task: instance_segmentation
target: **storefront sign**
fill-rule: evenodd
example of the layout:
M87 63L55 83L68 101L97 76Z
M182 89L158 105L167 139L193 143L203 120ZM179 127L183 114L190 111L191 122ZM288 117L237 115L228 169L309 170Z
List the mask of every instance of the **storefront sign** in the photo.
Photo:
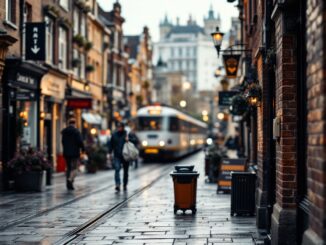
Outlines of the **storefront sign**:
M16 76L16 82L20 83L26 86L26 85L30 87L37 88L37 80L34 78L24 74L22 74L18 72Z
M238 92L236 91L220 91L219 94L219 103L218 101L219 106L227 106L227 107L231 105L232 99L234 96L238 94Z
M16 100L21 101L31 101L36 100L36 94L33 92L22 92L18 91L16 94Z
M41 88L42 94L50 96L59 100L63 100L65 95L65 91L66 81L65 79L54 76L50 74L46 74L43 78L41 82Z
M25 36L26 50L26 60L35 60L44 61L45 59L45 22L35 23L30 22L25 24L25 28L26 32Z
M230 78L235 78L237 76L238 66L239 65L240 55L223 55L223 60L226 73L227 77Z
M92 99L90 98L71 98L67 99L67 107L71 108L80 109L92 109Z

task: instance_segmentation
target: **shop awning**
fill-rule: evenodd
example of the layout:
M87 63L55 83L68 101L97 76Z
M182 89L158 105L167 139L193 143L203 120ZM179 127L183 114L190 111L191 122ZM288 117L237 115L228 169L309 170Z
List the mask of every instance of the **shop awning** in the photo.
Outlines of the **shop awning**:
M82 117L87 123L92 124L100 125L102 121L102 119L100 115L98 114L91 113L85 112L83 114L82 112Z

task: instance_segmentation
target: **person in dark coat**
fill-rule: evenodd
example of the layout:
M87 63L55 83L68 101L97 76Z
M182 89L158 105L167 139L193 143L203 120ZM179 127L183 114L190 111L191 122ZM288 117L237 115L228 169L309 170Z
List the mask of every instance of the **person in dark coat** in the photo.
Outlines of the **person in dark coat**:
M127 135L127 131L126 131L123 123L118 121L117 126L117 130L113 133L108 145L108 149L110 157L111 160L112 158L112 152L113 154L113 166L115 170L115 182L116 186L115 189L118 193L120 190L121 181L120 178L120 171L122 166L123 168L123 190L126 191L127 189L128 180L129 162L124 160L123 155L123 148L124 144L128 141Z
M77 174L78 160L80 156L80 153L85 151L84 145L82 139L81 133L79 131L75 126L76 122L74 118L70 118L68 122L68 126L64 129L62 131L62 136L63 154L66 161L66 181L67 189L70 190L74 190L73 182L76 175Z

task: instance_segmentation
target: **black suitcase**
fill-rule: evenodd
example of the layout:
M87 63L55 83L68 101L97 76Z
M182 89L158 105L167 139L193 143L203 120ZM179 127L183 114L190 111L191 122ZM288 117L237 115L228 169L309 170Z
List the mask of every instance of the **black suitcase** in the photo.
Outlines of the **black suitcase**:
M255 203L256 181L256 174L249 172L232 172L231 197L231 217L235 214L239 215L243 215L245 214L254 216L255 212Z

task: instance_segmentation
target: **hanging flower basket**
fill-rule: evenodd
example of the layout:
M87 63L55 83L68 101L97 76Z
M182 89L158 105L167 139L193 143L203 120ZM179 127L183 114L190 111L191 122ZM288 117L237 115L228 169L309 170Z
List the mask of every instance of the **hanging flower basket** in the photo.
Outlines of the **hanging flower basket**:
M249 105L254 106L259 106L262 99L262 90L261 86L257 83L253 83L255 84L251 84L247 89L245 95L245 97Z
M86 67L86 72L91 72L95 71L95 67L92 65L88 64Z
M72 60L72 65L75 69L76 68L80 67L81 63L81 60L77 58L76 58Z
M84 46L85 42L85 41L84 37L79 34L75 35L73 38L73 42L75 43L80 47Z
M86 42L85 43L84 48L87 52L88 51L93 47L93 43L88 41Z
M248 109L248 104L246 98L242 95L241 94L234 96L232 99L230 109L230 113L233 115L237 115L239 116L244 114Z

